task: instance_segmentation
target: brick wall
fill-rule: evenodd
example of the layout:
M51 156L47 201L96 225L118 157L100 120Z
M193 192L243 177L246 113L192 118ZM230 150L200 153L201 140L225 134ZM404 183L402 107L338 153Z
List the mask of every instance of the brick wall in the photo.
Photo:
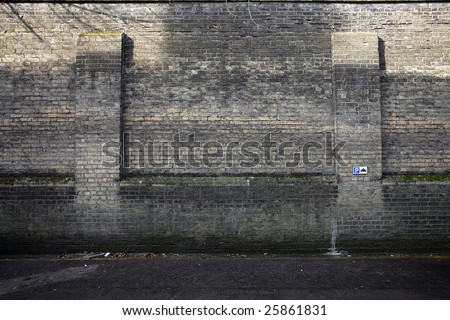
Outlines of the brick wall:
M207 250L211 251L236 250L255 250L266 251L274 249L288 251L315 251L318 247L325 251L329 248L331 239L330 224L337 195L336 179L332 177L292 177L276 178L264 177L247 179L242 177L206 177L188 178L160 177L158 178L134 178L125 180L122 184L120 192L122 208L127 213L126 226L130 235L156 248L160 247L178 250Z
M73 182L66 178L58 179L53 178L47 179L26 179L20 178L15 183L3 181L0 187L0 218L2 222L0 226L0 247L2 252L39 251L55 250L61 252L65 250L68 240L73 241L72 236L75 232L77 225L80 221L74 211L75 192Z
M80 35L77 47L76 68L76 92L75 96L76 116L75 156L76 160L75 175L77 199L76 206L77 215L95 223L85 227L85 232L102 233L109 233L114 232L115 227L114 223L110 223L106 217L115 216L119 206L117 195L120 177L120 166L104 165L104 157L101 151L104 144L110 141L120 143L121 121L122 45L122 33L102 33L84 33Z
M81 4L77 3L3 4L0 16L0 108L1 112L0 165L0 185L2 251L13 245L77 249L101 246L132 249L237 250L241 242L248 250L326 250L332 242L340 248L364 250L372 248L448 248L448 193L450 112L449 11L446 3L345 3L245 2L221 3L204 2L129 4ZM440 183L422 180L390 183L389 175L440 174ZM35 185L42 177L75 180L48 191L48 185ZM351 165L369 165L369 173L365 178L351 175ZM404 200L416 204L417 209L400 205ZM43 202L29 211L30 203ZM35 198L40 189L45 199ZM179 158L173 153L178 143ZM52 204L61 200L61 208Z

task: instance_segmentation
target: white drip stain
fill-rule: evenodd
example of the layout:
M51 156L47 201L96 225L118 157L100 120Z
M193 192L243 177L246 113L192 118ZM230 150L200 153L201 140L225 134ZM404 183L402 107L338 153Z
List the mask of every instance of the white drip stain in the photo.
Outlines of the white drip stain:
M331 222L331 246L326 254L327 255L335 256L339 256L343 253L342 252L336 249L336 241L338 233L338 228L335 219L332 219Z

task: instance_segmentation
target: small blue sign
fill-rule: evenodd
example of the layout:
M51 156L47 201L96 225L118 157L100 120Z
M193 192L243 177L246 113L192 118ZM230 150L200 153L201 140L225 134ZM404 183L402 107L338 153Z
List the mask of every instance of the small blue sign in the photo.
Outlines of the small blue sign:
M353 167L353 174L356 175L367 175L368 171L367 166L359 166L357 167Z

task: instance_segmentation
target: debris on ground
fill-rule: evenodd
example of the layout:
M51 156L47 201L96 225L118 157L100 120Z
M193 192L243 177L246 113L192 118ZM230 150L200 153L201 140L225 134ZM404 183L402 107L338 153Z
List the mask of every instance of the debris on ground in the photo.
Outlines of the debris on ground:
M200 253L196 254L186 253L168 253L160 252L156 253L152 252L92 252L70 253L63 253L57 257L61 259L87 260L94 259L140 259L149 258L153 259L170 258L189 259L193 256L197 257L206 258L245 259L249 259L257 257L268 258L270 259L282 257L298 257L303 255L289 254L279 254L263 251L263 252L251 254L235 253ZM329 257L345 259L363 256L356 254L351 254L342 250L336 250L311 255L305 254L304 257L321 257L325 256ZM363 257L369 257L373 258L382 257L396 258L417 257L421 254L390 253L392 252L380 254L367 254ZM427 254L426 256L431 258L440 257L440 255L432 254Z
M65 254L60 255L59 258L64 259L80 259L84 260L95 259L107 258L112 259L127 259L146 258L169 257L167 256L182 257L178 254L167 254L163 253L157 254L150 252L151 253L145 252L119 252L111 253L113 252L98 253L88 252L79 253Z
M65 259L79 259L86 260L102 258L111 257L111 253L110 252L102 253L85 252L81 253L65 254L64 254L60 256L60 258Z

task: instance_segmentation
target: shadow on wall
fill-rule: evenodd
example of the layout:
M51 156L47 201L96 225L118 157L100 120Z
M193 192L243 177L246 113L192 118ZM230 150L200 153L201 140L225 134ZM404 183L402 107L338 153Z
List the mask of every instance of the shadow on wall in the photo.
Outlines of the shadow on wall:
M339 24L339 17L329 15L326 8L320 8L322 15L309 14L314 6L298 7L292 4L286 8L296 13L286 18L283 14L270 11L273 4L258 4L236 3L225 5L221 4L199 5L188 4L145 6L137 15L114 5L51 4L44 8L57 18L57 23L67 25L74 31L101 31L106 24L117 30L126 31L127 35L124 39L123 132L128 132L138 141L170 140L178 132L185 136L194 132L201 141L260 141L264 135L271 133L280 141L292 141L297 147L308 140L321 142L320 134L332 127L331 85L329 55L331 25ZM2 87L6 88L2 101L4 113L2 148L5 153L0 170L4 175L11 170L28 174L48 173L65 174L73 173L73 120L74 66L65 64L52 72L53 66L34 65L37 67L9 68L7 63L2 65ZM445 106L450 91L447 78L421 77L414 73L394 74L386 72L385 39L379 39L382 98L383 144L383 165L385 173L404 172L418 172L425 164L436 172L447 172L448 140L446 133L449 119ZM2 11L38 39L51 46L48 28L29 14L32 5L3 4ZM123 174L151 174L151 169L140 170L126 169ZM324 168L318 168L314 173L322 173ZM132 162L132 154L124 156ZM299 173L310 172L306 168Z
M309 13L316 5L285 5L297 14L286 16L283 11L271 12L271 4L255 5L250 19L247 2L226 6L222 4L189 4L142 6L141 16L129 14L124 5L48 5L49 11L55 13L57 26L64 20L70 31L102 31L104 24L127 35L123 39L122 132L131 132L134 138L144 141L172 139L175 132L186 135L195 131L199 140L213 140L225 143L236 141L261 141L261 137L270 132L279 141L292 141L298 146L309 140L320 141L324 131L333 128L330 27L339 18ZM254 184L243 178L242 184L184 185L175 178L172 185L143 185L139 182L127 185L124 180L120 191L123 212L117 216L95 216L83 220L73 209L74 189L70 186L0 186L1 211L1 244L22 243L22 248L53 245L71 249L110 247L177 250L238 248L245 249L326 250L330 243L332 219L336 209L337 182L302 180L283 184L275 177L267 183ZM7 88L0 99L2 113L0 174L74 174L74 65L42 62L18 67L3 64L0 78L1 88ZM419 171L424 168L439 171L448 170L448 116L446 104L450 99L448 79L406 74L382 74L383 165L386 172ZM440 231L448 229L448 217L442 213L447 204L445 196L428 197L443 187L434 185L427 188L384 187L383 201L393 202L381 219L392 219L385 223L400 232L406 224L410 238L417 237L416 230L422 228L420 235L425 239L433 224L420 225L422 213L429 214L430 222L435 212L439 213ZM415 211L416 226L408 222L409 213L401 208L408 194L413 195L418 191L428 206ZM24 16L21 25L30 32L27 25L44 40L51 38L53 25L34 27L39 23ZM386 71L385 42L380 39L380 69ZM124 170L123 176L153 174L152 168L141 170ZM61 35L61 42L76 50L72 36L68 32ZM301 169L296 174L333 174L333 170L328 171ZM268 175L283 172L262 166L253 172ZM107 231L96 235L78 234L87 225L91 229ZM107 234L109 224L120 227L120 234ZM31 5L13 5L18 15L22 14L22 7L30 11ZM356 222L355 227L370 242L372 238ZM19 19L10 7L3 6L3 11ZM197 173L167 170L172 175ZM220 175L238 174L236 167ZM353 216L351 222L361 220L359 216ZM443 235L429 232L435 239ZM8 44L18 41L8 37Z
M4 3L3 5L10 9L11 13L21 22L23 26L37 38L42 42L46 42L45 41L24 18L24 17L18 10L13 3ZM2 11L5 12L5 10Z
M450 120L450 115L447 111L446 105L450 98L450 83L447 77L418 76L414 73L395 74L387 73L385 47L385 41L379 38L381 99L382 141L383 158L382 160L383 174L429 173L450 173L447 163L450 156L450 151L446 146L450 144L450 138L447 133Z
M271 4L257 5L250 20L247 4L223 5L200 5L178 4L176 6L158 7L152 24L147 25L145 31L155 28L160 31L144 33L132 28L127 28L127 35L134 40L134 59L133 68L126 68L124 104L124 131L130 134L131 140L147 145L149 141L161 144L172 140L179 132L181 141L186 141L188 135L195 133L195 138L202 143L212 143L226 146L230 143L262 143L263 137L271 133L277 143L290 142L296 149L308 142L324 143L325 131L333 131L330 38L331 30L322 16L312 16L305 13L286 19L282 12L270 11ZM124 170L124 175L151 174L156 170L160 174L214 174L211 170L198 170L194 168L166 168L162 169L136 168L137 150L131 150L124 161L132 165ZM260 167L247 172L262 174L274 171L279 174L304 173L333 173L333 168L312 168L303 167L294 169ZM237 174L238 168L222 168L221 174ZM161 20L159 15L172 15L177 18ZM324 154L315 154L322 161Z

